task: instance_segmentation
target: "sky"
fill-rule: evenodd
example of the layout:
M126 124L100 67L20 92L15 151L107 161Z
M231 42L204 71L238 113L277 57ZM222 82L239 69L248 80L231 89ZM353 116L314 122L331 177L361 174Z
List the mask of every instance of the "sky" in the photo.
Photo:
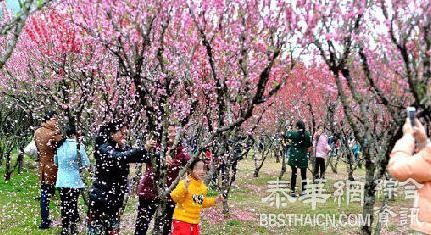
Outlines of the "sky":
M17 13L18 12L20 8L19 9L19 4L18 0L6 0L7 7L13 11L15 13Z

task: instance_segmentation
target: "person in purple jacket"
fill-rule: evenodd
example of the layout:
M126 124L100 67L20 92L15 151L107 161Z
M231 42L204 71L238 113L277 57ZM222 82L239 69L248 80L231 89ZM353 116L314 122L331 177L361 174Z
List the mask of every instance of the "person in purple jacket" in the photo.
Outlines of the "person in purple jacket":
M330 145L328 143L328 138L324 131L323 127L320 127L315 134L315 136L313 139L313 143L315 151L315 157L314 178L317 179L324 179L325 167L325 160L328 154L331 149Z
M139 184L137 192L139 197L139 201L138 212L136 222L135 235L145 235L153 216L160 202L157 198L157 192L155 186L154 169L150 162L146 166L146 171ZM190 157L183 146L179 145L175 150L168 151L174 153L172 157L168 155L166 161L168 166L167 179L167 186L171 185L178 175L180 170L185 166ZM175 204L169 196L168 202L163 213L165 217L163 220L163 234L170 235L173 214L175 206ZM168 147L172 148L177 132L176 126L168 126Z

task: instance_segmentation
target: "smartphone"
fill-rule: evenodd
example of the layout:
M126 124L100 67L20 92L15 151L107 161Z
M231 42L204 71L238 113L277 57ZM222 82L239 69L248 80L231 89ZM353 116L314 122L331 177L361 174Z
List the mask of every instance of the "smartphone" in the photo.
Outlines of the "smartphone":
M416 109L413 107L407 107L407 111L408 117L410 121L412 126L416 125L415 124L416 113Z

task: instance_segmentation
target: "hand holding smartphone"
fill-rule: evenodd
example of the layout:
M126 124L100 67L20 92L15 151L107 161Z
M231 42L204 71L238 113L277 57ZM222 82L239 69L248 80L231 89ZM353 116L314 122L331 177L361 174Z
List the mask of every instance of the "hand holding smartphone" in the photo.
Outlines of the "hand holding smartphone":
M412 126L415 126L416 113L416 109L415 108L410 106L411 107L407 107L407 111L408 117Z
M417 110L413 107L407 107L406 112L407 110L407 113L408 119L403 127L403 131L404 135L406 134L410 134L414 137L416 146L419 150L431 143L427 135L426 129L422 123L418 120L417 119L416 114ZM410 125L407 124L409 123Z

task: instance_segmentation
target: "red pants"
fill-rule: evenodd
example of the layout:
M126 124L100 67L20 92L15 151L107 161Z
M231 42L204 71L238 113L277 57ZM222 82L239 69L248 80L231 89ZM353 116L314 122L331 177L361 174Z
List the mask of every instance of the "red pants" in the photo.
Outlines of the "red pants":
M200 233L200 229L199 224L191 224L186 222L175 220L173 220L173 230L171 234L174 235L199 235Z

